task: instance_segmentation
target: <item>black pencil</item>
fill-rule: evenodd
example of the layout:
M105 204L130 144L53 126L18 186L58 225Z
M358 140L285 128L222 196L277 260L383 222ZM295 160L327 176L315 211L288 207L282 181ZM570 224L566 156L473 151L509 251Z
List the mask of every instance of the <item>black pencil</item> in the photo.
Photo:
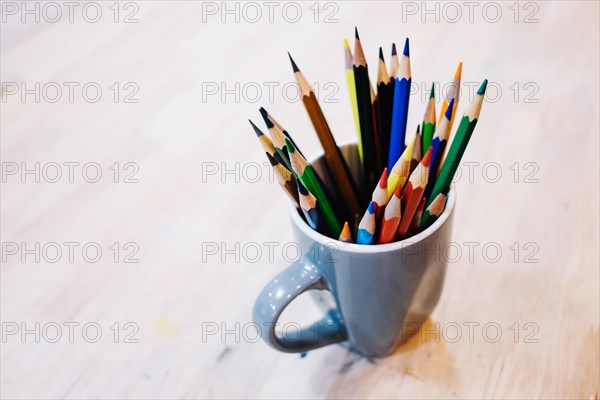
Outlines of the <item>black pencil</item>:
M371 94L371 88L368 71L368 67L360 41L357 29L355 27L355 44L353 66L355 80L357 103L361 133L363 156L363 169L365 180L365 184L370 188L374 186L377 180L377 160L376 145L374 133L374 125Z
M394 92L394 83L388 74L383 55L382 49L380 46L379 51L378 82L377 85L377 100L378 108L377 112L378 118L378 136L379 152L378 156L381 161L383 166L387 166L387 161L389 150L391 123L391 118L393 106Z

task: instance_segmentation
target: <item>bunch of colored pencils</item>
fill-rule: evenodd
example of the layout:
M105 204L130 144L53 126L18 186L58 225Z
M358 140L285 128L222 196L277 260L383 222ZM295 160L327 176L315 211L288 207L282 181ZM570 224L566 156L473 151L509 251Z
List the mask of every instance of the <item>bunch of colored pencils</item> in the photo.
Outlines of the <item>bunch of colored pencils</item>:
M280 185L299 210L309 226L321 233L344 242L362 244L384 244L407 238L429 227L443 213L452 180L478 121L487 85L487 79L482 82L473 101L466 109L450 144L451 131L459 100L462 64L459 64L441 109L440 116L436 119L434 85L426 106L422 124L416 127L416 134L406 143L406 130L411 84L409 41L407 37L401 56L397 55L395 43L392 45L391 70L388 74L381 47L379 51L376 92L371 82L367 64L359 36L356 29L354 55L345 39L346 78L358 139L358 148L362 169L362 180L365 187L375 189L361 192L335 140L311 86L290 55L291 64L304 106L324 150L325 168L313 169L290 134L263 108L259 109L271 138L267 137L254 123L250 122L264 149Z

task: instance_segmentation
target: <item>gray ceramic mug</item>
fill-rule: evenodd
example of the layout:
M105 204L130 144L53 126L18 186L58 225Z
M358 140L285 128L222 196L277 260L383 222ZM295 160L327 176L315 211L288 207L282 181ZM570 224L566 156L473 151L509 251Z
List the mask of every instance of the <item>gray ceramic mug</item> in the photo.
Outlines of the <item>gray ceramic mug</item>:
M291 206L291 216L295 238L302 251L303 256L268 283L257 298L253 313L253 319L263 339L275 349L290 353L304 352L331 344L344 342L353 350L367 357L382 357L390 353L403 342L407 340L430 315L437 304L442 291L447 263L442 251L450 240L453 210L455 203L455 191L453 187L449 193L444 213L430 227L416 235L405 240L389 244L368 246L339 242L312 230L304 221L295 207ZM330 291L334 300L321 320L291 335L278 336L275 331L280 314L298 295L313 289ZM355 145L340 146L354 176L360 176L360 165ZM318 169L323 167L323 156L310 163Z

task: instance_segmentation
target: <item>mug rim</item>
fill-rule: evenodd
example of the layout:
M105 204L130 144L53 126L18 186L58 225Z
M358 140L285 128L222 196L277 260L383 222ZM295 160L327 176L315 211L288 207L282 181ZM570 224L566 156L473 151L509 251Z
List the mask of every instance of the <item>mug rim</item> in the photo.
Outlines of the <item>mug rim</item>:
M298 227L302 233L318 243L326 244L335 243L339 250L356 253L376 253L396 251L416 244L426 239L442 227L448 219L454 209L456 198L456 192L455 185L451 184L444 211L436 221L427 228L417 234L402 240L385 244L380 244L364 245L360 244L343 242L320 233L313 229L301 218L298 209L290 200L289 204L292 222ZM323 151L310 159L311 165L315 160L324 156ZM349 142L339 146L355 144L357 142Z

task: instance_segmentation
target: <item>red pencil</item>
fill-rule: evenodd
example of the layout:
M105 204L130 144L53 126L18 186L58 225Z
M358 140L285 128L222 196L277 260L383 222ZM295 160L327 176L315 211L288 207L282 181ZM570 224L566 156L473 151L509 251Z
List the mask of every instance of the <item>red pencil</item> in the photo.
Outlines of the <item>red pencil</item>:
M388 176L386 167L383 172L377 185L372 195L372 200L375 204L375 214L377 223L380 222L383 215L384 208L388 202L387 193Z

